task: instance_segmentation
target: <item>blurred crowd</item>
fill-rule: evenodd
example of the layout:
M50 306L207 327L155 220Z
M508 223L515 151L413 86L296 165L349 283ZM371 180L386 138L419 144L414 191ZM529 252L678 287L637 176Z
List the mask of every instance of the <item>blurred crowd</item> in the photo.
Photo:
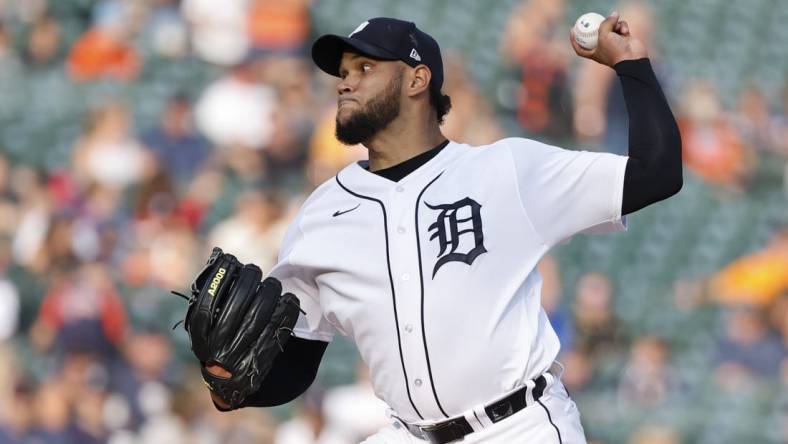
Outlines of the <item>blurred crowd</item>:
M152 106L111 91L80 115L67 117L80 123L80 132L69 139L68 159L60 164L30 164L1 145L14 140L0 139L0 444L107 443L111 444L202 443L348 444L357 442L387 422L382 404L373 394L363 367L354 360L338 363L350 377L341 385L318 383L289 409L248 409L222 414L213 409L182 330L170 328L184 316L185 304L167 291L186 287L214 245L268 270L273 266L284 230L307 193L348 163L366 157L364 147L344 147L334 139L335 81L312 68L307 49L314 35L311 0L0 0L0 103L25 79L64 76L75 90L93 85L134 85L147 83L146 73L158 64L188 62L213 73L198 89L173 86L156 99L151 124L139 124L140 111ZM471 62L445 44L446 92L454 104L442 129L451 140L480 145L510 134L618 153L626 153L626 109L613 71L576 58L566 40L566 4L556 0L524 0L511 12L501 40L501 63L516 75L510 79L513 93L487 100L467 67ZM767 402L757 413L770 427L758 439L731 441L716 438L716 423L691 424L692 434L666 420L637 423L621 443L668 444L687 442L785 442L788 438L788 399L776 389L788 385L788 227L776 231L768 244L701 280L674 284L675 310L723 313L716 339L699 350L715 401L726 402L766 391ZM598 444L617 442L594 437L593 421L611 421L622 410L632 409L646 416L681 402L690 385L668 340L655 335L631 336L617 319L613 302L620 291L604 273L589 272L568 288L557 260L550 255L539 265L546 282L542 301L563 343L564 381L586 415L591 439ZM735 108L726 109L708 78L674 86L670 81L670 65L651 38L657 31L653 11L644 3L628 3L621 12L634 31L646 42L681 125L687 174L715 188L722 196L755 194L763 187L784 187L788 154L788 86L776 101L752 84L743 89ZM10 134L15 124L0 120L0 133ZM515 121L520 134L504 132Z
M628 146L626 108L620 86L612 70L590 61L579 62L566 45L566 1L528 0L515 10L504 35L502 53L521 73L521 86L510 103L520 124L528 133L561 140L569 136L582 146L598 146L603 150L625 155ZM700 178L728 192L746 192L762 169L770 170L771 166L761 165L774 160L778 167L784 167L788 151L788 79L778 97L768 97L755 80L743 86L731 109L724 108L720 92L709 78L694 78L680 85L674 84L667 57L655 43L655 34L659 32L654 10L645 2L623 2L618 9L636 35L647 46L652 64L666 89L681 128L685 167ZM777 170L778 177L785 174L784 170Z

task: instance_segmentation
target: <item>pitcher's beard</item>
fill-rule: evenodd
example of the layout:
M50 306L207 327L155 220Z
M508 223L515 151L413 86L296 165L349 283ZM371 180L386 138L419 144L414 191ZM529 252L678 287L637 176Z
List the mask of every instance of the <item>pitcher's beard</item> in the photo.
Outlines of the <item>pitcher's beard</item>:
M362 144L371 139L379 132L383 130L394 120L399 116L402 73L395 77L380 94L372 99L364 106L350 114L344 121L340 121L339 114L337 115L335 137L341 142L348 145Z

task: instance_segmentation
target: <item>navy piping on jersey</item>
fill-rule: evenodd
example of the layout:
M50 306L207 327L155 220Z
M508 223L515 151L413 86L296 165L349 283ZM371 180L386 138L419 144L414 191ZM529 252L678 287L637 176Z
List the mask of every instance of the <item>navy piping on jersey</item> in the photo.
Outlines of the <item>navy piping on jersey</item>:
M443 408L438 398L432 373L426 338L424 311L424 286L423 269L421 255L419 229L419 217L418 217L420 201L424 192L444 173L441 172L425 186L418 196L415 205L415 229L417 248L421 294L421 316L422 338L430 383L435 400L442 414L447 418L449 417Z
M335 178L340 187L353 196L378 203L381 208L383 216L384 232L386 251L386 260L391 290L394 316L395 322L395 328L397 335L398 347L407 394L411 405L420 419L424 419L417 408L411 396L408 379L403 357L402 350L400 331L398 320L396 299L389 255L389 244L387 222L387 217L385 207L382 201L368 196L361 195L350 190L342 184L337 174Z
M537 403L544 409L548 417L548 419L550 423L556 431L558 436L559 444L562 444L562 439L560 431L556 425L553 421L550 413L546 406L543 404L541 400L537 399Z

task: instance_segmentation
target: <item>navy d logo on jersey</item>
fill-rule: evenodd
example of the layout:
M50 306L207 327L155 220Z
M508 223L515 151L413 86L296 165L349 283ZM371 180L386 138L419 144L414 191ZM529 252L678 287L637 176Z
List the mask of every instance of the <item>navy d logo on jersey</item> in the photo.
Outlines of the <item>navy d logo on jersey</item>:
M456 261L471 265L478 256L487 251L483 244L482 220L480 211L481 205L469 197L467 197L452 204L436 205L431 205L425 202L428 208L440 211L435 222L429 226L429 231L433 232L430 238L431 242L436 238L439 245L438 259L433 269L433 279L441 266L449 262ZM462 247L465 252L456 251Z

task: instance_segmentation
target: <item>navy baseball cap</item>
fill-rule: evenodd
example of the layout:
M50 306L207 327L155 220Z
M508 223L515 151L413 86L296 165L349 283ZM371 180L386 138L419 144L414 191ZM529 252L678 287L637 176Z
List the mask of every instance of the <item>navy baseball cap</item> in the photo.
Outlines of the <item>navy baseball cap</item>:
M311 52L315 64L326 73L338 77L340 61L344 52L351 51L379 60L400 60L412 67L425 64L431 71L431 84L439 90L443 83L443 65L439 45L431 36L418 29L414 23L391 18L380 17L368 20L361 24L347 37L330 34L321 36L314 42Z

